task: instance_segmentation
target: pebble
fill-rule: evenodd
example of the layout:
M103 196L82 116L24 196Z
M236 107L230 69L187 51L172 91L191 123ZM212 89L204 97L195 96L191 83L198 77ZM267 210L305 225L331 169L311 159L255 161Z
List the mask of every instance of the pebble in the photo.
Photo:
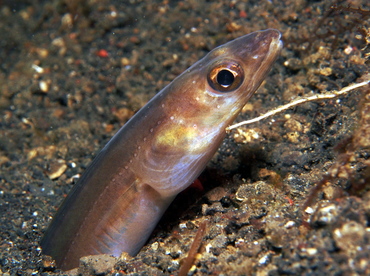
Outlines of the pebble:
M80 258L80 266L78 272L84 276L91 275L97 275L109 273L117 261L115 257L105 254L101 255L92 255Z

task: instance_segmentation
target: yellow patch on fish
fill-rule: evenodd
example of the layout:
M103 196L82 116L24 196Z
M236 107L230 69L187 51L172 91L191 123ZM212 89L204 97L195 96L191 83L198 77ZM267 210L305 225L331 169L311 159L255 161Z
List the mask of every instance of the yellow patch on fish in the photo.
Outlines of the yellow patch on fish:
M185 147L189 146L189 143L193 142L195 138L199 135L197 130L195 126L180 125L182 124L175 125L165 125L161 131L160 135L157 136L154 143L157 147L169 147L167 146L176 147Z

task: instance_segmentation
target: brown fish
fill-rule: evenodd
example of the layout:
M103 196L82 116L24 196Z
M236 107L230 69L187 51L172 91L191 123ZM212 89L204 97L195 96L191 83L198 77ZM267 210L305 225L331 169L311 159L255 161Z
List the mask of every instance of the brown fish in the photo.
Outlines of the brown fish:
M217 150L225 135L225 128L230 125L243 107L264 79L282 48L281 33L273 28L243 36L216 48L184 72L161 91L123 126L97 156L71 191L56 214L41 243L43 253L54 258L59 268L66 270L78 267L80 257L107 253L118 257L123 251L135 256L145 243L164 212L177 194L190 185L198 176Z

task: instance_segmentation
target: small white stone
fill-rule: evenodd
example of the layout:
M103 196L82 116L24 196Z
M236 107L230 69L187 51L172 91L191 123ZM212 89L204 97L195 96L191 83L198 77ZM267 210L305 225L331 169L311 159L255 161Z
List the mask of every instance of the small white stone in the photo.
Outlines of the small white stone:
M295 222L293 221L289 221L285 224L285 228L289 229L293 227L294 225L295 227Z
M180 223L179 226L181 229L186 229L187 228L186 223Z
M305 210L306 213L308 214L312 214L314 211L311 207L307 207Z
M317 249L315 248L307 248L306 251L309 255L315 255L317 253Z
M44 81L40 81L39 83L39 87L41 91L45 93L49 91L49 86L48 82Z

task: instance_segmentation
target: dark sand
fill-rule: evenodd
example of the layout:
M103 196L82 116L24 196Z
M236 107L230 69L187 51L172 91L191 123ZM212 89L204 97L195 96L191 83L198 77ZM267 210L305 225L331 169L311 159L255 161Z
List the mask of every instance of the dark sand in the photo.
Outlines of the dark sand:
M18 1L2 0L0 6L0 275L58 275L63 273L52 265L51 260L41 254L39 242L57 208L76 180L99 151L122 125L157 92L188 67L215 47L237 37L259 29L274 28L282 30L285 47L270 74L238 120L255 117L300 95L338 89L362 80L369 74L370 1L342 1L339 5L361 8L366 11L344 9L328 15L332 1L144 1L86 0ZM368 185L370 178L370 91L368 86L336 99L308 103L263 121L230 133L200 179L205 189L191 188L179 195L141 252L134 258L117 260L106 257L96 265L83 261L79 271L85 275L176 275L182 259L186 257L200 223L208 220L201 248L190 274L198 275L370 275L370 194Z

